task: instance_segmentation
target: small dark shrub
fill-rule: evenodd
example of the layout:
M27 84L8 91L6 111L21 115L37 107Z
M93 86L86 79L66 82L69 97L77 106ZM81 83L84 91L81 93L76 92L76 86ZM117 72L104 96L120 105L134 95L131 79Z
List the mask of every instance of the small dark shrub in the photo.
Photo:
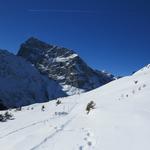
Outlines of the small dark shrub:
M4 122L8 120L12 120L13 119L13 115L11 113L7 112L4 113L6 114L0 114L0 122Z
M136 84L139 82L137 80L133 82Z
M86 109L88 115L91 109L95 109L95 105L97 105L93 102L95 101L92 101L88 103Z
M13 118L13 115L11 113L7 112L5 112L4 117L7 119L5 120L9 120Z
M0 122L5 122L6 120L4 116L5 115L0 114Z
M41 111L45 111L45 107L46 106L42 105Z

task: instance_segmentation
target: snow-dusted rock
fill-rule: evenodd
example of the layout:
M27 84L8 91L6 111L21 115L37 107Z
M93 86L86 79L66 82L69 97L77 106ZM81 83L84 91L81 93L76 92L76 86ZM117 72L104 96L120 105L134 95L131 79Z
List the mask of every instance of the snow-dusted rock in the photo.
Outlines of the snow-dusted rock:
M43 74L47 75L48 77L53 79L57 81L63 88L66 93L70 95L87 91L94 89L111 81L114 80L113 76L108 74L104 72L100 72L96 71L91 68L80 58L78 54L77 54L72 50L66 48L50 45L32 37L27 40L24 44L22 44L17 56L21 56L31 63Z

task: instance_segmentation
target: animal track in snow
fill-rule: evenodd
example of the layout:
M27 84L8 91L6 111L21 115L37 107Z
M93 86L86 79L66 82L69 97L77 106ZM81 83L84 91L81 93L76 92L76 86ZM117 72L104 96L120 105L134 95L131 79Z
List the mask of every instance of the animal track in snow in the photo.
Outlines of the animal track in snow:
M121 94L121 95L118 99L119 101L125 99L127 99L132 93L132 95L136 94L141 91L145 88L146 88L146 84L142 84L142 85L137 87L134 89L132 89L131 94L125 93L127 94L123 93L125 94ZM130 92L129 91L129 93L130 93Z
M94 135L89 129L83 129L84 135L85 135L83 139L84 140L83 145L80 145L78 150L94 150L95 148L95 144L96 144L95 140Z

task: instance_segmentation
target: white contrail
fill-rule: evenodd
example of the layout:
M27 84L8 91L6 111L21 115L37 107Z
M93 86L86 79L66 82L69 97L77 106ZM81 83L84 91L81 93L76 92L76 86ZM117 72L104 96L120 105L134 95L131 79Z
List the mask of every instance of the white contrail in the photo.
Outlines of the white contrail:
M61 13L99 13L97 11L89 10L72 10L58 9L28 9L29 12L31 12L35 13L33 12L37 13L44 12L48 12Z

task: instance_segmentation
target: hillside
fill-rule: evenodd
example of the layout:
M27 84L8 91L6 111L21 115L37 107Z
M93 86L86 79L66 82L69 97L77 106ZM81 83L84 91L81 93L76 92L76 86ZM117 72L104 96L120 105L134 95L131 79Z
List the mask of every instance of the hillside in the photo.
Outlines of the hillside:
M11 110L10 112L13 114L15 119L0 123L0 147L4 150L150 150L150 145L149 141L150 137L150 99L149 101L150 93L150 69L148 65L131 76L128 76L111 82L99 88L89 92L77 95L58 99L63 103L56 106L56 100L47 103L30 105L22 108L22 111ZM86 113L85 108L90 101L94 101L96 104L95 109L91 110L89 114ZM44 111L41 110L43 104L45 107Z
M9 108L22 106L31 104L39 102L44 102L58 97L65 96L65 94L61 89L61 88L55 81L51 80L46 77L41 75L38 70L25 60L5 50L0 50L0 104L1 110L3 105L3 107L7 107Z

